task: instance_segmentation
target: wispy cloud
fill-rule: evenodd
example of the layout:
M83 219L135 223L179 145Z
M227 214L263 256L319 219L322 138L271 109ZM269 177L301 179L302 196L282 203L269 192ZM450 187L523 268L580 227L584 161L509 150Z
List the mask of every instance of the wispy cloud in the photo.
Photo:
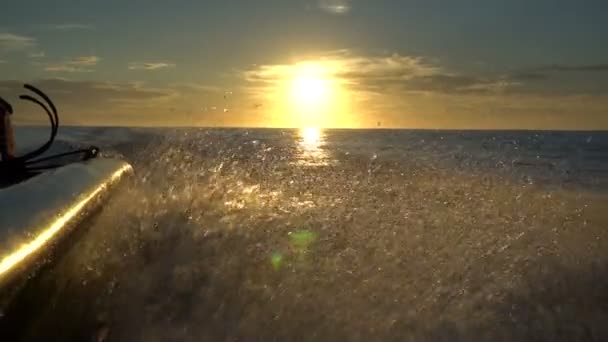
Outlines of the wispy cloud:
M84 108L96 107L105 108L111 104L123 101L146 101L163 99L171 97L175 94L175 90L168 88L154 88L138 82L127 82L123 83L113 82L89 81L81 81L58 78L51 78L38 80L33 82L36 86L42 89L48 89L50 95L57 99L57 102L72 106ZM22 86L21 82L6 80L0 82L0 88L5 89L10 93L17 93L21 90Z
M350 0L318 0L318 5L321 10L334 14L344 14L350 11L351 7Z
M44 58L46 56L44 51L39 51L37 52L33 52L28 55L28 57L36 59L39 58Z
M549 77L546 74L538 72L517 72L510 75L509 74L509 79L516 81L540 81L545 80Z
M151 71L161 69L170 68L174 68L176 64L164 62L133 62L129 64L128 69L131 70L142 70Z
M32 80L28 82L47 92L60 109L62 114L62 122L71 124L84 125L98 124L105 125L126 125L130 126L149 125L170 125L174 124L187 125L193 124L193 118L192 113L199 113L194 118L196 123L205 120L212 113L202 113L201 107L208 105L210 97L219 101L221 95L214 89L220 89L209 85L195 84L165 85L157 85L153 86L144 82L117 82L74 80L54 77L45 79ZM0 80L0 88L2 96L15 97L22 93L23 85L21 81L11 80ZM19 118L20 122L40 123L44 118L39 111L34 110L30 112L20 112Z
M480 95L495 95L511 93L560 94L608 94L608 63L570 65L566 64L549 64L518 69L477 72L450 67L433 58L404 54L364 54L350 50L334 50L312 55L292 64L276 64L256 65L243 72L242 77L248 82L247 90L253 94L264 94L273 89L285 88L285 83L294 78L308 64L322 69L321 76L344 85L345 89L368 93L381 94L389 92L394 93L429 93L453 95L473 94ZM551 82L554 78L560 81Z
M46 66L44 70L50 72L67 72L71 73L80 72L93 72L94 70L63 64L56 64L54 65L50 65Z
M50 64L45 66L44 70L50 72L92 72L94 71L93 67L97 65L101 59L96 56L80 56L67 61L60 63L54 64Z
M77 57L73 59L70 63L81 66L92 66L97 65L100 60L101 60L99 57L95 56L83 56L81 57Z
M271 82L289 77L301 67L312 63L324 65L327 73L331 76L355 82L360 79L385 79L398 80L422 76L434 75L441 71L440 67L432 64L423 58L414 56L405 56L397 54L378 56L358 56L347 50L338 50L324 53L293 64L258 65L244 73L247 80L254 82L258 81Z
M193 83L175 83L168 85L173 89L178 90L182 92L196 92L217 93L223 93L223 89L221 87L208 85L204 85Z
M566 65L562 64L552 64L541 66L527 68L510 74L509 78L513 80L528 81L541 81L550 79L554 75L561 73L584 73L588 72L596 74L608 72L608 63L601 63L599 64Z
M467 75L449 70L422 57L396 54L375 56L358 56L346 50L328 52L311 60L289 65L263 65L244 72L244 77L254 88L267 89L294 78L302 69L310 66L323 69L317 72L323 77L331 79L353 90L380 93L384 93L390 90L395 91L449 93L476 93L480 94L500 92L518 85L521 81L515 80L505 76L487 76Z
M337 77L341 77L356 83L367 80L401 81L411 79L417 77L424 77L438 74L442 72L442 68L419 56L406 56L398 54L394 54L386 56L355 56L348 54L343 57L343 66L336 74Z
M43 28L49 30L63 31L76 30L91 30L95 29L95 27L91 25L75 23L66 23L62 24L56 24L44 25Z
M22 50L28 48L34 47L36 44L36 39L31 37L24 36L10 33L0 33L0 50L9 51Z
M509 128L567 127L571 128L608 127L605 107L608 101L608 64L560 65L551 65L510 70L496 70L472 71L446 65L435 59L420 56L403 54L363 54L345 50L321 53L292 64L276 64L256 65L241 73L247 84L245 90L252 100L270 104L277 115L273 118L288 125L299 119L283 115L287 111L296 110L291 102L291 86L298 77L308 77L317 78L332 85L332 99L327 107L355 114L357 125L375 125L378 117L382 117L387 126L414 127ZM322 124L340 126L341 122L329 118ZM559 82L550 81L555 77Z
M402 83L402 89L407 91L440 93L451 94L496 94L513 88L521 84L506 77L483 77L471 75L449 74L438 74L429 76L415 77Z
M555 64L541 67L536 69L537 71L550 72L603 72L608 71L608 64L604 63L605 64L599 64L577 65L565 65Z

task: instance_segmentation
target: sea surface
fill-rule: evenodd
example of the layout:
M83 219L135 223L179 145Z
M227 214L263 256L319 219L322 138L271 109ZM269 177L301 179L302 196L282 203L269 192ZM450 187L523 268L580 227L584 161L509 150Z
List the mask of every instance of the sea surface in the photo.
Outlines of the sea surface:
M388 130L141 128L94 128L70 127L60 129L59 144L98 145L104 156L124 158L134 165L135 176L118 188L104 206L44 273L27 288L18 327L26 338L169 341L374 340L583 340L608 338L608 193L608 132ZM18 128L17 133L23 149L47 134L42 128Z

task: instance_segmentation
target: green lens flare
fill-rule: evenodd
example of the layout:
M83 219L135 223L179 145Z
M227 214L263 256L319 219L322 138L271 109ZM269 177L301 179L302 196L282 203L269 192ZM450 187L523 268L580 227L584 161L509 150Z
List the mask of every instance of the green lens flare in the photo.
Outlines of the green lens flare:
M277 271L281 268L283 261L283 256L282 254L278 252L274 252L271 257L271 263L276 272Z
M316 233L306 230L301 230L290 234L291 245L299 249L306 249L315 241L317 236Z

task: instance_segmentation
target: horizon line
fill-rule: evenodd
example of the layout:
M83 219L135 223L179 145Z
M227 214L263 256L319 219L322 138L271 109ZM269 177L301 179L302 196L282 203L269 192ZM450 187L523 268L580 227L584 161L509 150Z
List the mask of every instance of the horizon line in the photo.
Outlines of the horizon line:
M208 129L254 129L265 130L269 129L286 130L299 130L309 128L314 128L322 130L336 130L387 131L396 131L400 130L407 131L466 131L523 132L585 132L608 133L608 128L602 129L591 129L581 128L575 129L553 128L434 128L412 127L320 127L316 126L288 127L240 126L225 126L217 125L213 126L199 125L98 125L62 124L61 127L80 128L113 128L162 129L189 129L193 128ZM37 128L51 128L47 125L41 124L14 124L16 128L20 127Z

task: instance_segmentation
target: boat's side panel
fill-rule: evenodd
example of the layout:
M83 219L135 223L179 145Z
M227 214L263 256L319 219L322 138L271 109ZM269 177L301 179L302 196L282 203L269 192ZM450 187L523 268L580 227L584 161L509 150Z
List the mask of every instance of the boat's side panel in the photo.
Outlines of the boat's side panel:
M110 186L131 171L131 166L123 161L111 159L96 159L88 162L72 164L38 176L12 187L0 190L0 288L17 273L24 271L24 265L55 241L67 227L71 226L105 194Z

